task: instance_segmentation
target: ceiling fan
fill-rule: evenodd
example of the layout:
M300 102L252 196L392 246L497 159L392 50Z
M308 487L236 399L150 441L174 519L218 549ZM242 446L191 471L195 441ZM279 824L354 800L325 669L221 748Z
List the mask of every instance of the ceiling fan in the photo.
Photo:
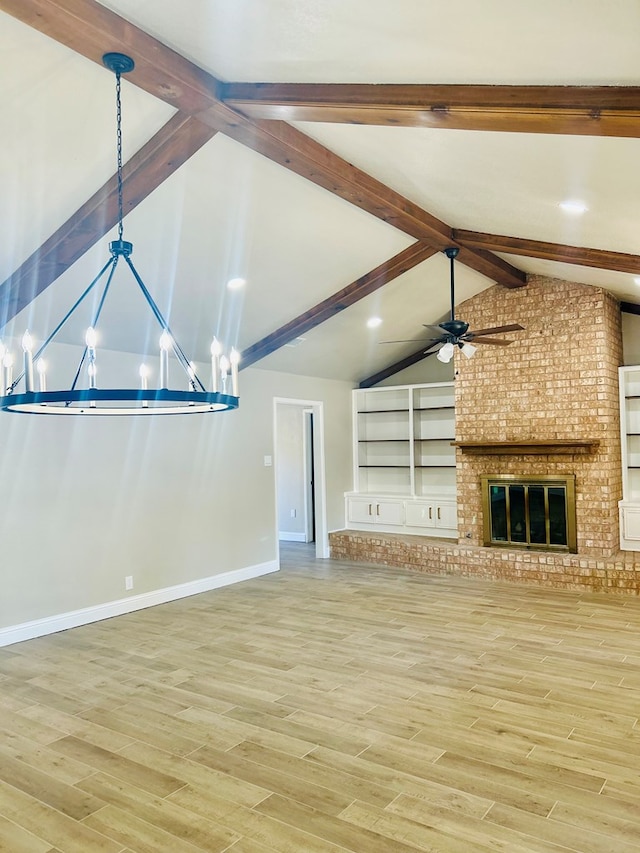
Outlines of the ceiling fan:
M457 247L450 247L444 250L444 254L450 259L451 319L436 325L423 324L426 329L437 330L438 334L433 337L424 339L409 339L414 341L428 344L424 354L429 355L435 352L437 359L444 363L450 362L457 346L467 358L471 358L475 352L476 344L484 344L502 346L507 346L514 341L486 337L490 335L523 330L525 329L518 323L477 330L469 330L469 324L455 317L454 261L460 251ZM397 343L409 341L387 341L383 343Z

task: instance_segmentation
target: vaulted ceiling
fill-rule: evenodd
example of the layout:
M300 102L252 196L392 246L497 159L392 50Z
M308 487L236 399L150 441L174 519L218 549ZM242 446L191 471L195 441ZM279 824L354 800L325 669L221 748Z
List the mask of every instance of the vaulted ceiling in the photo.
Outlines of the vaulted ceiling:
M411 357L416 344L377 345L379 340L420 337L423 323L438 322L447 312L449 296L447 245L461 248L455 272L458 302L491 286L526 287L527 275L539 274L606 287L632 312L640 301L640 169L640 8L635 0L606 4L598 0L542 0L527 4L503 0L396 0L193 0L180 4L167 0L0 0L0 63L2 67L1 170L0 326L3 336L18 335L27 326L43 337L106 262L116 220L114 77L100 61L106 51L121 51L135 59L136 69L123 80L125 236L134 243L134 261L179 338L198 360L206 361L212 333L243 350L243 365L358 381ZM114 291L109 347L138 352L137 309L131 288L124 284ZM568 199L586 204L583 215L567 214L558 206ZM67 342L82 341L82 329L71 324L64 332ZM233 276L246 279L245 288L231 292L226 285ZM384 322L370 330L365 321L375 314ZM146 329L149 347L155 347L156 330Z

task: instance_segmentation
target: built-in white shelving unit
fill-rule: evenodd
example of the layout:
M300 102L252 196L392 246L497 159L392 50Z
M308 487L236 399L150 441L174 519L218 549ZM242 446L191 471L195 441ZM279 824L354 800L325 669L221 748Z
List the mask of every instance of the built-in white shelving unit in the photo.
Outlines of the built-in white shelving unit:
M455 474L455 449L450 445L455 435L455 415L453 382L398 386L353 391L354 454L354 490L346 496L347 526L354 528L420 533L456 538L457 532Z
M619 368L620 409L623 485L623 500L619 502L620 516L620 542L622 550L640 550L640 366L627 366Z

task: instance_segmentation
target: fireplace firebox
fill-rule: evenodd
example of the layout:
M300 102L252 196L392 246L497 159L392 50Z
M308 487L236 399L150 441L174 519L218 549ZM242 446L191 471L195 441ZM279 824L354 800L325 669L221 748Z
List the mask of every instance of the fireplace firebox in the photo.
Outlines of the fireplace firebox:
M535 550L565 551L573 553L577 552L576 528L575 475L555 476L521 477L516 475L483 475L481 479L482 486L484 545Z

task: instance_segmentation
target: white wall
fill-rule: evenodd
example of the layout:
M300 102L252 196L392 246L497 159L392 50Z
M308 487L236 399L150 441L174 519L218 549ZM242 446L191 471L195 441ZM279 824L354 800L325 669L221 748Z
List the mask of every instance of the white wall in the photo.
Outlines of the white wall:
M264 455L273 455L273 396L318 400L324 402L328 528L344 527L343 492L351 488L350 388L348 383L282 374L250 368L240 374L240 407L237 411L201 416L172 416L153 418L107 418L53 417L0 413L0 571L2 579L0 602L0 628L79 609L276 560L277 550L274 468L264 467ZM133 593L125 593L124 578L131 574L134 579Z
M277 427L276 432L277 487L278 491L277 497L278 529L282 538L304 541L305 527L305 518L304 507L305 503L304 452L304 407L279 404L277 408L276 423Z

